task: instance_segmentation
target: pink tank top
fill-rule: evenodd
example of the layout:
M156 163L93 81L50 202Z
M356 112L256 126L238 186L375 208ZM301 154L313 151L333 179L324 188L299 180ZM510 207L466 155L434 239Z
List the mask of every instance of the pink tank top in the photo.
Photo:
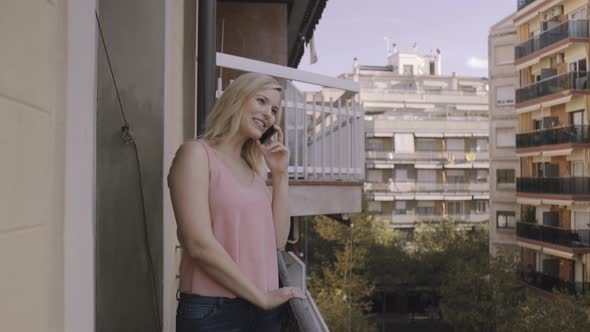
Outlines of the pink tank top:
M216 151L203 141L199 141L206 149L209 162L209 206L213 235L225 249L246 277L256 285L259 290L266 292L278 288L278 273L276 243L271 201L271 194L268 190L265 181L260 175L256 174L252 183L246 184L239 181L219 157ZM213 279L200 268L187 252L183 251L180 266L180 291L206 296L225 297L233 298L237 296Z

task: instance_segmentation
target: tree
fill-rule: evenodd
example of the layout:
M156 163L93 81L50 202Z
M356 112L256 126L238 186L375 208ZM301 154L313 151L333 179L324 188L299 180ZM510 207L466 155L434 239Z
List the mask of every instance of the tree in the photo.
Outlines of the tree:
M325 217L315 217L311 222L313 231L317 236L332 245L318 244L321 248L332 247L314 258L320 261L321 268L313 270L309 288L326 322L332 331L346 331L349 327L349 321L352 322L351 331L371 331L376 328L369 322L367 314L371 309L371 299L374 289L374 281L370 276L368 266L373 263L370 252L376 247L385 247L397 242L398 237L391 231L386 223L375 220L365 213L351 215L352 228ZM314 244L318 242L316 237Z

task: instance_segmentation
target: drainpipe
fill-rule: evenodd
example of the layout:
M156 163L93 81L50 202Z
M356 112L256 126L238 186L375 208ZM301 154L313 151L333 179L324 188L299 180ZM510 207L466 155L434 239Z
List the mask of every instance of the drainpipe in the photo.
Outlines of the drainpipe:
M215 99L216 44L216 0L200 0L198 3L198 50L196 62L197 62L197 103L196 107L197 117L197 135L204 134L206 117L213 107Z

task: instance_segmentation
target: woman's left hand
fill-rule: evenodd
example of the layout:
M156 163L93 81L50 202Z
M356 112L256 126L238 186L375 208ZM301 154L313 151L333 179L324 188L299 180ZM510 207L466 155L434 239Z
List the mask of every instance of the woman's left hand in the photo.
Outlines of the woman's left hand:
M284 136L282 130L278 125L273 125L277 132L277 140L267 145L263 144L258 140L256 140L256 143L261 152L262 153L267 165L272 173L275 174L285 173L288 169L289 157L289 152L286 146L283 145Z

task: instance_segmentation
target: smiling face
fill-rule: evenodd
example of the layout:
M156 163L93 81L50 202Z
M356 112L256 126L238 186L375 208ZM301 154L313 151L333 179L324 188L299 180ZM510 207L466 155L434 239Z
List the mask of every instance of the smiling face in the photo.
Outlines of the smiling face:
M260 137L267 129L275 124L277 114L280 108L280 92L274 89L270 89L257 92L246 100L243 106L239 129L239 132L244 136L255 140L260 138Z

